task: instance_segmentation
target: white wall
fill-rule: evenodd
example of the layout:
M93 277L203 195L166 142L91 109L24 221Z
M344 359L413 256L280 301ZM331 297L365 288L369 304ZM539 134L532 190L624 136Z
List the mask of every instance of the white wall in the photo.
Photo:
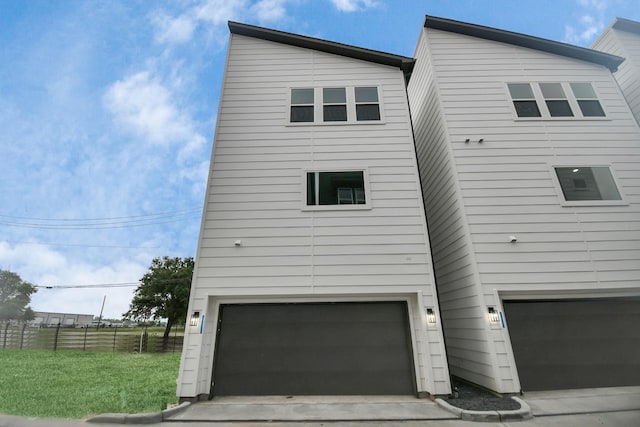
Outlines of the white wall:
M614 74L615 77L635 117L638 124L640 124L640 34L620 30L610 27L596 41L592 47L597 50L623 57L625 60Z
M231 35L225 81L221 97L203 224L198 251L190 308L215 316L216 302L221 298L297 298L325 296L327 300L343 294L356 298L379 294L390 295L421 294L422 311L437 306L427 234L402 71L396 68L237 35ZM384 123L317 125L289 125L288 120L288 99L290 87L333 87L379 85ZM316 211L303 209L306 170L355 170L366 169L370 188L370 209ZM419 390L442 395L449 392L449 382L441 331L427 336L420 324L421 314L412 322L419 369ZM207 392L214 343L201 347L202 336L192 333L187 338L178 393L184 397ZM203 334L208 337L215 332L212 323ZM243 241L240 247L233 245L236 240Z
M500 391L520 391L506 329L487 328L486 306L500 306L500 295L524 293L542 297L561 292L580 292L582 296L637 289L640 280L640 132L610 72L605 67L542 52L437 30L428 29L416 56L419 63L429 61L428 72L438 88L429 93L420 93L420 72L415 71L409 89L418 147L424 170L435 173L425 190L434 259L452 373ZM506 82L591 82L607 114L606 119L584 120L520 120L515 117ZM612 165L626 205L565 207L554 176L552 165ZM427 133L419 136L418 104L436 95L440 112L421 113L427 118ZM509 235L517 236L517 244L509 243ZM455 171L458 180L452 182L451 171ZM437 194L429 200L429 192ZM438 240L439 232L446 236Z

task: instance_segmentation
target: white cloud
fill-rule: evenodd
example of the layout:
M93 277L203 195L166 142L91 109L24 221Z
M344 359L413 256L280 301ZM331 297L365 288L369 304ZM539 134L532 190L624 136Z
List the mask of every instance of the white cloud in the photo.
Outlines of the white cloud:
M187 41L191 39L195 26L194 20L189 17L184 15L173 18L162 12L158 12L151 16L152 22L158 30L155 35L157 41L163 43L179 43Z
M333 4L339 11L344 12L353 12L370 8L378 6L379 2L372 0L330 0Z
M218 35L229 20L234 21L238 20L247 21L255 20L261 23L267 23L281 20L287 18L287 4L293 3L300 0L199 0L191 7L176 17L172 17L163 12L158 12L151 16L151 20L156 29L155 39L159 42L169 44L179 44L191 40L198 28L202 28L206 33ZM362 6L367 7L375 3L371 0L352 0L345 3L355 3L356 9Z
M72 261L60 252L42 244L17 244L13 246L0 240L0 268L18 272L22 279L38 286L52 286L52 289L40 288L32 296L31 307L36 311L62 312L98 315L103 297L107 295L104 314L107 318L119 318L128 309L135 287L96 287L62 288L57 286L70 286L137 282L147 270L152 255L143 252L134 257L123 257L104 265Z
M193 132L187 117L180 113L174 103L170 92L159 80L152 77L149 72L139 72L114 83L107 89L104 98L107 107L115 116L116 120L128 129L154 143L161 143L165 144L173 141L191 138Z
M565 32L564 41L568 43L579 45L589 45L595 38L599 34L603 31L606 25L604 18L605 12L610 5L610 2L605 0L577 0L578 5L586 9L585 13L580 16L576 24L569 24L565 25Z

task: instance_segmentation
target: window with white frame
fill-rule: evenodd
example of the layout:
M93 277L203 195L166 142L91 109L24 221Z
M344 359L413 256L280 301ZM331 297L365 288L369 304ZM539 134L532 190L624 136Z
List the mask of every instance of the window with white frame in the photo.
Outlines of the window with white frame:
M377 87L355 87L355 96L356 120L361 121L376 120L380 120L380 110Z
M306 172L306 206L312 206L341 205L365 205L367 202L365 188L365 175L363 170L358 171L328 171Z
M541 114L537 104L535 96L529 83L509 83L508 88L518 117L541 117Z
M568 100L563 90L561 83L540 83L540 88L548 110L551 117L573 117L573 113Z
M340 88L323 88L323 122L347 121L347 108L346 89L342 87Z
M314 122L314 88L298 88L291 90L291 97L290 120L293 123Z
M603 117L605 114L594 90L590 83L571 83L570 85L582 113L583 117Z
M383 118L378 86L346 86L344 87L305 88L292 88L290 94L290 102L289 123L294 124L348 124L382 122Z
M612 174L610 168L606 166L572 166L568 167L554 167L565 200L568 202L593 201L620 201L622 198Z
M507 87L512 100L517 118L566 119L588 119L606 116L595 91L590 82L541 82L539 83L507 83Z

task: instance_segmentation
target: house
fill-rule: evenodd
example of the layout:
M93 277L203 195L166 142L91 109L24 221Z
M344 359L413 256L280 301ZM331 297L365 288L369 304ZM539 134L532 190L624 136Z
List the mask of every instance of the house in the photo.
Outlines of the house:
M238 23L229 23L230 36L202 224L197 251L177 393L182 400L231 395L445 395L451 392L406 90L414 59Z
M622 57L535 37L427 15L415 53L416 62L408 87L408 91L442 319L451 374L498 392L513 393L531 390L640 385L640 178L640 130L612 72L628 70ZM634 78L638 83L638 71L629 69ZM621 35L615 24L609 31Z
M625 60L614 73L614 75L635 117L636 121L640 124L640 22L630 20L621 18L616 18L597 40L593 43L592 48L601 51L617 55L625 58Z

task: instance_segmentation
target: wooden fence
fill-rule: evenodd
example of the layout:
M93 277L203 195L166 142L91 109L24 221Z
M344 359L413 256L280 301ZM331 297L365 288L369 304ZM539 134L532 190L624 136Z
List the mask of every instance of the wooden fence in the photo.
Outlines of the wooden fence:
M167 341L163 342L163 332L151 331L144 329L121 328L115 327L96 330L95 327L88 326L84 328L65 328L60 326L47 328L30 327L26 324L20 324L0 323L0 348L26 349L65 350L100 351L125 352L159 353L182 352L184 333L174 329L171 333Z

